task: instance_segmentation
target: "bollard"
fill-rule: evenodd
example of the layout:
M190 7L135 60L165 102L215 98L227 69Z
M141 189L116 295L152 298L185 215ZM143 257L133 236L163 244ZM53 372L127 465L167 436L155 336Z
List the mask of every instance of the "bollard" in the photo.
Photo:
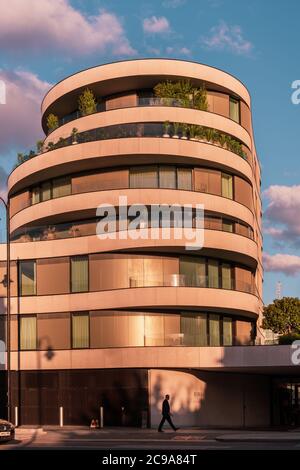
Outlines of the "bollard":
M18 427L18 408L19 407L15 406L15 419L14 421L15 427Z
M100 424L99 422L100 426L98 427L103 428L104 423L103 418L103 406L100 406Z
M63 408L64 407L60 406L59 411L59 421L60 427L63 427Z

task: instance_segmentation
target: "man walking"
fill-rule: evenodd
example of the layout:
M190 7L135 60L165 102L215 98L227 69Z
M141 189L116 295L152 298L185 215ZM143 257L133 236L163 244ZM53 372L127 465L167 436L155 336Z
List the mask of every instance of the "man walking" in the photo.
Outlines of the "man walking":
M170 407L169 402L170 396L167 394L165 397L165 398L162 405L162 417L161 421L159 425L158 432L163 432L162 428L165 421L169 421L168 422L175 432L176 431L180 428L176 428L173 423L171 419Z

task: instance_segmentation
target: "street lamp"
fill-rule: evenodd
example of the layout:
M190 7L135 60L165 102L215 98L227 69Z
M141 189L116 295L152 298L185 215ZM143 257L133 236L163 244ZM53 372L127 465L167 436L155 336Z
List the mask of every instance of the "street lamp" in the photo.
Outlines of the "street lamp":
M3 197L0 196L0 199L3 204L5 208L6 214L6 247L7 251L6 258L6 277L7 299L7 320L6 339L7 361L6 360L7 368L7 411L8 419L10 422L11 416L11 377L10 370L11 372L10 353L10 329L11 325L10 318L10 285L11 281L10 276L10 226L9 203L9 197L6 203ZM3 282L4 286L6 284Z

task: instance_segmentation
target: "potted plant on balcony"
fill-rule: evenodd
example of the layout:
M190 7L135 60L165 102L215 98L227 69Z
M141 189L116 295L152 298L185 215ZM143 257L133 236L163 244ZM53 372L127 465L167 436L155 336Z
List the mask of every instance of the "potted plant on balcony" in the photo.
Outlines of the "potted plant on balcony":
M57 116L52 113L50 113L47 117L47 122L48 134L57 129L59 125L59 121Z
M72 144L76 144L78 143L77 139L78 129L74 127L72 130L71 135L72 140Z
M180 127L180 123L178 122L174 122L173 125L173 133L172 137L175 138L179 139L177 138L179 138L178 132Z
M55 146L53 142L51 141L49 142L48 143L46 149L48 151L54 150Z
M199 126L192 124L190 125L189 126L189 130L190 140L197 141L197 138L196 137L198 132L198 128Z
M18 153L17 154L17 160L18 164L21 164L25 161L24 154L20 152Z
M189 128L188 124L184 123L181 126L181 139L186 140L188 139L188 132Z
M43 153L43 147L44 143L43 140L38 140L36 143L37 154L39 154Z
M170 121L165 121L163 125L164 132L163 137L167 137L166 138L170 137Z
M206 128L205 133L206 140L211 143L215 142L216 140L216 133L215 129L211 128Z
M79 95L78 102L78 107L81 114L81 116L86 116L95 113L97 110L97 103L94 94L90 89L86 88L80 96Z
M219 133L218 140L219 143L222 148L224 148L224 145L225 147L227 141L226 136L224 133Z

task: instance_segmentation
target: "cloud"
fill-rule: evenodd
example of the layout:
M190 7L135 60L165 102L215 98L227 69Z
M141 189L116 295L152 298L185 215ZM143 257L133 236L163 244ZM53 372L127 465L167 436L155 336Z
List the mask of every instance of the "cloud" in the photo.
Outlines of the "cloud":
M266 226L264 230L265 233L271 236L277 241L287 243L293 246L300 247L300 220L299 216L300 212L300 185L288 186L273 185L263 192L263 196L267 201L267 206L264 214L265 224Z
M0 154L3 155L13 149L22 151L31 146L43 135L40 123L40 105L42 98L51 85L50 83L41 80L34 74L28 71L23 70L7 71L0 70L0 79L3 80L6 86L6 104L0 106ZM1 172L0 174L0 182L1 180Z
M103 53L108 51L115 55L134 55L136 51L131 46L119 19L116 15L105 10L99 10L98 15L89 17L72 7L69 0L45 0L41 1L31 0L11 0L1 3L0 30L0 46L2 50L24 51L41 52L48 54L50 50L58 50L72 55L98 52Z
M238 55L248 55L252 51L253 47L252 43L248 40L244 39L242 30L240 26L233 26L226 24L223 20L218 25L210 29L211 35L207 37L202 38L202 44L209 49L216 50L225 50L229 51Z
M177 47L170 46L166 47L166 53L169 55L179 55L190 56L191 54L191 50L185 47Z
M7 195L7 182L8 174L4 169L4 168L0 166L0 196L4 198L6 201ZM0 230L0 235L1 233L1 228Z
M284 254L279 253L274 255L267 254L269 253L264 253L263 257L264 267L265 271L280 272L284 273L288 276L297 276L300 272L300 256Z
M165 0L162 2L162 6L166 8L176 8L182 6L186 3L186 0Z
M170 31L170 27L168 19L165 17L159 17L153 16L149 18L145 18L143 21L143 29L145 33L155 34L159 34L166 33Z

